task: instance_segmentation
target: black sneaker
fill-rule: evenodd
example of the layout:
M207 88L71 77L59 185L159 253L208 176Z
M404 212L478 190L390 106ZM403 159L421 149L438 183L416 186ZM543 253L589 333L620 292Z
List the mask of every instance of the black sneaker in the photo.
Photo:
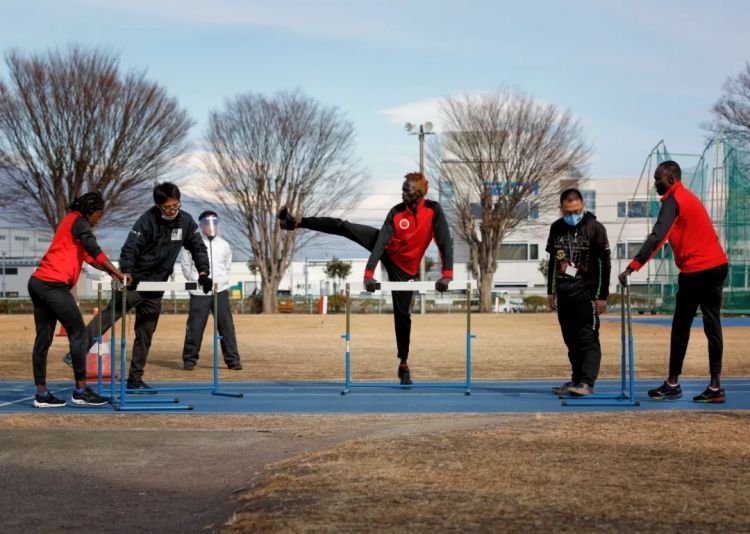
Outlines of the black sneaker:
M412 385L411 375L410 377L410 371L408 367L399 366L398 371L398 376L401 385Z
M679 384L674 386L669 385L666 380L660 387L648 391L648 396L653 400L675 400L681 398L682 396L681 388Z
M233 363L227 364L227 368L230 370L242 370L243 368L241 363L240 362L237 362Z
M155 391L142 380L134 381L128 380L126 385L128 391L125 393L132 394L156 394L157 392Z
M578 383L571 386L567 389L567 394L576 397L582 397L594 394L593 387L588 384L584 383Z
M196 365L194 362L185 362L183 366L183 369L187 371L193 371Z
M554 387L552 388L552 392L556 395L561 396L565 395L568 393L568 389L575 385L575 383L571 381L569 381L560 386Z
M46 396L41 396L37 393L34 398L33 405L36 408L57 408L66 406L66 401L62 399L55 397L52 393L48 391Z
M277 218L281 221L280 224L281 228L285 230L295 230L298 226L298 222L294 217L288 210L286 206L283 206L277 214Z
M86 387L83 392L79 393L74 390L71 397L71 400L73 404L81 406L102 406L109 403L109 398L101 396L94 392L90 387Z
M726 400L724 388L719 388L715 390L707 386L706 390L699 395L693 397L693 402L700 403L724 403Z

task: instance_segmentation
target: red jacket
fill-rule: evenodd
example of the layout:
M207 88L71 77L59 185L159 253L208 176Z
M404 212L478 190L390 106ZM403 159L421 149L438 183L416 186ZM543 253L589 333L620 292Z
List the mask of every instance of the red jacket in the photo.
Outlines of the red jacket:
M108 259L99 246L97 241L87 220L78 211L71 211L62 221L58 227L49 248L43 257L39 266L32 274L37 279L48 282L61 282L73 287L78 281L83 261L102 263Z
M668 239L673 251L675 263L681 272L690 273L706 270L728 263L728 258L720 243L707 211L697 196L686 188L681 181L676 181L661 198L662 205L656 223L641 249L628 266L637 272L653 256Z
M367 263L364 277L373 277L374 270L384 253L401 269L413 277L418 273L421 259L434 237L441 256L442 266L442 276L452 278L453 260L452 242L446 218L439 203L422 198L417 205L416 212L412 212L403 202L396 205L389 211Z

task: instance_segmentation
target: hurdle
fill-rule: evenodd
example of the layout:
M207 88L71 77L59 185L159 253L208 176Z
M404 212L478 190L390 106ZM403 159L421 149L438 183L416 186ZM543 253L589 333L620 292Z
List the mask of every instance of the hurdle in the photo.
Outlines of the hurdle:
M640 402L635 399L635 391L634 348L633 341L631 315L630 290L629 279L627 283L621 286L621 386L619 393L607 394L594 394L583 397L566 396L562 402L562 406L639 406ZM626 341L626 324L627 326L627 344Z
M119 290L121 294L121 322L119 397L115 390L116 364L115 314L113 308L111 327L111 363L110 368L112 376L110 381L112 405L116 411L159 411L192 410L193 405L179 405L179 399L157 398L133 398L132 394L145 393L141 390L127 389L125 377L126 369L126 346L127 288L124 284L113 281L112 286L112 308L115 304L115 294ZM220 339L215 311L214 313L213 374L213 383L209 386L186 386L153 388L148 390L149 394L164 392L197 391L210 391L212 395L242 398L244 394L221 391L219 387L218 368L218 348ZM138 283L133 290L141 292L156 292L182 290L194 290L198 288L197 282L164 282L144 281ZM213 291L213 300L214 310L217 309L218 298L217 293L218 284L214 284ZM101 343L101 317L99 323L98 342ZM101 365L99 365L99 375L101 375ZM97 289L102 286L100 281Z
M353 387L386 388L399 388L403 389L418 388L463 388L465 395L471 395L471 374L472 340L476 337L471 330L471 300L472 290L476 288L476 281L450 281L447 291L466 289L466 331L465 378L463 382L446 382L430 381L407 385L379 382L353 381L351 377L351 323L350 319L351 311L351 288L349 283L346 284L345 294L346 300L346 318L345 322L346 332L340 336L345 340L345 383L340 395L347 395ZM418 291L423 292L434 288L434 282L423 282L412 281L408 282L382 282L377 284L376 289L395 291Z

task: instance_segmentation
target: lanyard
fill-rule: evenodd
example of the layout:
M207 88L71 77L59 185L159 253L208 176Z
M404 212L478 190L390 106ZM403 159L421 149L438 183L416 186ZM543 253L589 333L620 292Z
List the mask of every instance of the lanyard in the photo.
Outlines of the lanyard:
M569 259L572 266L573 263L573 256L574 246L576 242L577 244L577 229L573 236L573 237L572 241L570 238L570 234L568 233L569 240L568 241L568 245Z

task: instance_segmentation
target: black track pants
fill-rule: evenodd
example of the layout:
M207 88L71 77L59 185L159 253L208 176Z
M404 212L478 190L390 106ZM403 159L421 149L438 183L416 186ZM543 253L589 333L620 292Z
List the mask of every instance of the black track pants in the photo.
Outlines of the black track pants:
M601 359L601 350L599 338L599 329L600 323L596 308L595 300L569 300L557 297L557 313L564 341L568 349L568 356L572 370L571 381L575 383L585 383L593 387L598 376Z
M241 364L237 346L235 328L233 322L229 297L229 291L225 290L217 293L217 302L218 312L213 311L213 295L190 295L190 305L182 357L185 364L195 365L198 360L203 337L209 314L212 313L217 323L218 334L221 336L220 343L222 354L226 365Z
M722 327L720 320L720 312L722 300L722 288L728 273L728 265L725 264L714 268L694 273L680 273L678 277L678 290L676 296L676 302L672 325L670 353L669 376L677 376L681 374L688 344L693 320L699 306L703 315L704 331L708 340L709 366L710 373L720 374L722 369L723 343Z

